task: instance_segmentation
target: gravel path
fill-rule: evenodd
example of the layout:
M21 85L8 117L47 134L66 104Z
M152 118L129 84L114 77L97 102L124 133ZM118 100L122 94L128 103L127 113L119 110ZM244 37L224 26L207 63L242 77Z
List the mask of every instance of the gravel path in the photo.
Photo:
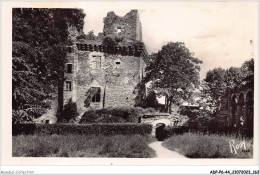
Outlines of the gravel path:
M172 151L166 148L161 145L163 143L159 141L155 141L157 142L154 142L148 145L156 152L157 157L155 158L183 158L181 159L185 158L183 159L187 158L186 159L188 158L186 157L185 156L178 153L179 152Z

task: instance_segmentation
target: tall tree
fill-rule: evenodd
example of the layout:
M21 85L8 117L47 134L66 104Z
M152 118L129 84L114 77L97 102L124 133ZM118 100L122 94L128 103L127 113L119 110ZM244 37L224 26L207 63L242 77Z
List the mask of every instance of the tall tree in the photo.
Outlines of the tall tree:
M251 59L245 62L244 62L242 66L240 67L231 67L225 70L225 69L220 68L216 68L207 72L206 77L202 83L202 91L201 96L207 104L214 108L216 108L221 102L222 97L226 95L230 90L236 90L240 88L245 85L252 85L253 87L254 81L254 61L255 60Z
M241 65L241 70L243 77L243 84L250 84L253 88L254 86L254 59L252 58L249 60L244 62L242 66Z
M219 68L215 68L215 69L208 71L205 78L203 83L205 83L203 87L205 89L203 89L205 94L209 94L209 98L212 105L214 107L218 105L220 101L220 99L225 93L227 85L226 86L225 75L225 69Z
M227 91L231 89L233 89L240 86L243 80L242 80L244 75L243 74L241 68L233 67L229 67L231 68L226 69L225 74L225 82L227 89L226 89Z
M199 79L200 63L201 65L202 61L194 57L193 53L191 53L184 43L180 42L169 42L168 44L163 46L161 50L157 53L152 54L150 58L150 63L146 69L146 76L145 78L146 82L151 82L151 88L155 90L160 95L164 95L166 98L166 105L167 109L172 104L180 104L184 100L189 100L191 96L194 89L198 87L200 82Z
M58 88L59 99L62 98L63 90L64 65L66 61L66 49L67 45L71 44L68 31L69 26L74 26L81 30L84 24L83 20L84 16L82 10L76 9L50 9L28 8L13 8L13 30L12 34L13 40L13 50L12 54L13 60L13 83L12 87L13 95L13 111L22 111L25 113L30 109L34 109L38 107L46 107L43 102L47 98ZM60 105L59 109L62 111L63 101L60 100Z
M51 59L49 59L53 61L52 63L51 61L52 69L57 77L58 87L58 110L57 112L58 120L61 120L61 115L63 108L63 99L64 77L66 58L66 51L67 46L72 45L71 41L69 37L69 27L72 26L76 27L78 31L82 30L83 28L85 15L81 9L54 9L51 11L53 18L53 23L50 24L52 25L54 24L54 29L57 36L58 33L59 38L57 38L58 42L51 50Z

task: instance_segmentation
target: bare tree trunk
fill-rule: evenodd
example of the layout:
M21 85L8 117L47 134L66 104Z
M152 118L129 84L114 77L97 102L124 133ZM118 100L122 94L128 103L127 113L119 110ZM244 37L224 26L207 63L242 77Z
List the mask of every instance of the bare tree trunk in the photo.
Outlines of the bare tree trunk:
M60 121L61 121L62 117L61 115L63 110L64 101L63 97L64 99L64 95L63 91L64 89L63 85L64 87L63 83L63 79L62 78L58 80L58 105L57 116L57 120Z
M105 108L105 99L106 93L106 89L107 81L105 84L103 96L103 108Z
M172 103L171 101L170 101L168 109L168 111L171 115Z
M59 75L58 78L58 104L57 117L57 121L61 121L62 119L62 114L64 103L64 79L65 81L64 77L65 63L62 66L62 68L59 74L57 75Z
M168 112L168 95L166 95L165 98L165 111Z

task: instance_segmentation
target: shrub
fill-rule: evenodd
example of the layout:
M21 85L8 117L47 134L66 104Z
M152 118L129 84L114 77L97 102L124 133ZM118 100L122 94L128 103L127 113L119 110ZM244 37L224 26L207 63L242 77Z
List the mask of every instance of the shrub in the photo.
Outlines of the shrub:
M156 111L152 108L149 108L145 109L138 107L119 107L115 108L107 107L109 108L105 108L98 110L90 110L85 112L81 118L80 123L130 123L137 123L138 121L138 117L142 115L143 114L150 112L154 112Z
M26 135L30 134L34 134L36 129L36 125L33 123L20 123L18 124L13 124L12 129L12 135L26 134Z
M234 128L219 124L216 120L210 120L206 123L197 123L196 120L191 121L193 122L188 122L188 125L178 126L167 126L165 129L165 137L170 138L168 137L174 136L177 134L183 134L188 132L191 133L198 133L210 135L214 135L229 136L231 135L236 138L252 138L252 134L249 130L240 128Z
M200 112L198 107L188 106L182 106L179 108L179 112L181 115L185 115L192 119L194 119L199 116Z
M94 134L98 135L102 134L106 135L121 134L139 134L143 135L146 134L150 134L152 130L152 125L148 124L143 124L123 123L125 124L120 123L110 124L106 123L92 124L77 124L65 123L61 123L59 124L21 124L13 125L13 135L26 134L80 134Z
M111 36L108 36L104 38L103 41L102 45L110 47L113 47L118 44L116 40L115 41L115 37Z
M20 123L32 122L34 120L32 119L38 118L46 112L46 108L26 108L28 109L12 110L12 122L13 124Z
M72 102L72 101L71 97L66 105L64 105L64 108L62 112L62 118L67 121L71 120L72 119L73 119L78 116L77 110L77 106L75 102Z
M12 110L12 123L14 124L27 122L31 122L33 121L33 117L28 114L25 110Z
M167 138L173 136L171 135L182 134L189 131L189 128L184 126L167 126L165 129L165 137Z

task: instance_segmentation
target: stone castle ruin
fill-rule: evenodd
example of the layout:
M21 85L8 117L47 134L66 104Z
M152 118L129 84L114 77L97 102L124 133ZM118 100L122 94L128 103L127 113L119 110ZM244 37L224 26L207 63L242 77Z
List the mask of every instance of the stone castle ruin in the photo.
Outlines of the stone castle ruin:
M146 64L148 63L148 55L144 44L142 41L142 29L139 15L137 10L132 10L123 17L118 16L113 12L109 12L104 19L104 24L103 33L99 33L98 36L92 35L85 35L77 31L72 27L69 31L73 45L68 47L67 60L65 67L64 98L64 105L70 99L76 103L80 114L88 109L98 109L106 107L114 107L133 106L137 103L136 98L139 92L139 99L143 99L145 95L145 85L140 82L144 76Z
M224 126L227 126L235 128L240 129L246 130L252 133L253 133L254 117L254 98L253 93L254 95L254 89L253 85L249 84L243 86L239 89L230 91L226 96L226 97L222 99L221 103L220 108L217 114L217 119L219 123Z

